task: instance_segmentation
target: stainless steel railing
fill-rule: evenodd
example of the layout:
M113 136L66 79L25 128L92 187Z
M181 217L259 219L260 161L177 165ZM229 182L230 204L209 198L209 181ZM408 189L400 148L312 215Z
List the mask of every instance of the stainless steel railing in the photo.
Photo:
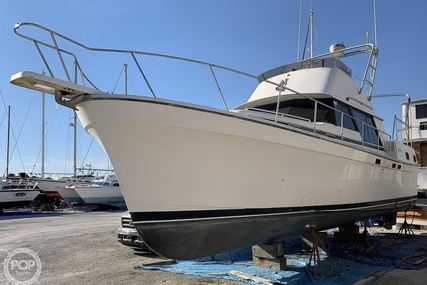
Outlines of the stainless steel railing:
M14 28L15 34L34 43L34 44L46 67L50 76L55 77L53 70L49 64L45 55L42 50L43 47L54 50L58 57L66 78L70 82L75 82L77 79L72 79L67 67L64 56L68 56L72 57L77 71L74 75L81 74L82 82L86 82L92 87L99 90L96 85L92 82L82 69L76 54L60 47L58 43L60 40L64 40L88 51L126 54L131 57L144 81L149 89L153 97L157 98L155 92L142 68L140 63L137 58L138 55L160 57L175 60L184 61L201 65L208 67L221 98L223 104L226 110L229 110L216 76L215 69L220 69L255 79L259 81L260 77L230 68L210 63L186 58L162 54L148 52L129 50L115 49L95 48L87 46L48 28L34 23L25 22L16 24ZM340 116L341 123L340 134L340 139L345 141L344 130L344 119L346 115L360 124L362 129L361 134L362 139L361 142L362 146L367 145L371 147L374 146L377 150L381 150L380 134L383 134L388 140L392 137L383 131L341 111L316 100L308 97L290 88L286 87L286 82L275 83L267 78L262 78L262 82L267 82L276 86L278 91L277 109L274 111L276 124L278 116L287 117L291 115L280 113L278 108L281 100L281 92L285 90L293 93L310 100L314 101L315 106L313 111L314 113L312 125L312 131L316 133L317 121L317 113L319 104L330 109ZM364 84L368 84L370 88L368 95L371 96L373 79L378 51L372 44L364 44L354 47L343 49L342 53L346 56L369 52L370 56L364 77L371 73L370 81L363 80L360 90L363 88ZM21 33L20 30L24 26L36 28L48 33L52 42L43 41ZM326 53L309 59L310 65L304 68L314 68L320 64L323 66L328 59L333 59L335 63L338 60L330 53ZM377 142L373 143L365 140L364 128L373 128L377 134ZM350 77L351 73L348 68L347 72ZM303 118L299 119L308 120Z

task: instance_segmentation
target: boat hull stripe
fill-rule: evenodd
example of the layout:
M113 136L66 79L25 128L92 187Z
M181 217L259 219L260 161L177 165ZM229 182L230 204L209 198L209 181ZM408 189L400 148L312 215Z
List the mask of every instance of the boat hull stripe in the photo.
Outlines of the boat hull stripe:
M167 211L145 212L131 212L132 221L134 222L164 221L182 220L193 219L225 218L240 216L265 215L312 211L324 211L347 210L361 208L366 208L380 206L380 205L398 203L410 200L416 200L418 196L411 196L409 197L371 202L348 204L342 204L318 206L291 207L271 208L256 208L234 209L208 210L180 211Z

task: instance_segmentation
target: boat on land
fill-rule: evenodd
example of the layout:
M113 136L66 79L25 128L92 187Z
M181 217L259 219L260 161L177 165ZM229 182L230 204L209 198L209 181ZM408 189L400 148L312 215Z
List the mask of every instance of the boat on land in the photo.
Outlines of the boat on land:
M75 184L72 184L68 186L67 185L63 186L59 186L55 188L55 189L59 194L65 202L72 204L82 204L86 203L84 201L78 194L75 190L73 186Z
M62 199L61 195L59 194L55 188L56 187L65 186L67 182L66 180L61 180L49 178L45 178L39 177L35 175L30 175L24 172L22 172L18 174L29 183L35 184L38 188L42 189L42 193L47 196L50 200L54 201L54 199Z
M61 195L58 192L56 188L63 186L66 184L66 180L61 180L49 178L43 178L35 177L37 178L32 177L30 180L35 182L42 190L43 188L42 192L52 199L63 199Z
M28 205L40 194L41 190L34 184L30 184L26 181L20 180L12 180L5 178L0 181L0 213L2 213L4 209L7 209L17 207L23 207Z
M74 177L66 177L62 178L67 182L63 185L60 185L55 187L55 189L61 196L64 201L68 203L79 204L84 204L85 202L80 195L76 192L75 187L75 185L79 185L81 184L86 185L92 181L93 180L97 178L97 177L91 174L86 174L88 175L78 175Z
M10 120L11 108L12 107L8 106L8 123L6 161L6 176L0 179L0 213L3 213L4 209L26 206L32 202L41 192L37 184L32 183L27 180L24 173L19 173L19 176L15 176L15 174L9 173L9 163L10 159L9 155L10 139Z
M92 204L107 205L117 207L124 207L126 206L124 198L122 193L120 187L119 183L115 175L106 175L101 179L93 179L90 183L86 184L76 184L66 188L72 188L86 204Z
M15 33L35 44L45 60L40 47L55 50L60 62L64 62L63 57L70 56L77 62L77 54L51 43L41 41L23 34L20 28L40 28L54 38L71 41L79 49L102 53L130 55L152 93L152 97L105 93L95 87L32 72L20 72L11 77L12 84L55 95L58 103L75 110L86 131L97 139L106 151L114 167L134 225L147 246L160 255L175 259L190 259L304 234L314 229L322 230L372 217L393 215L410 208L416 203L418 165L413 147L394 134L386 134L382 119L375 113L372 103L375 73L379 52L376 46L368 43L349 47L340 44L331 46L330 52L289 64L255 75L200 61L144 52L110 49L90 48L43 26L29 23L15 25ZM146 55L198 64L207 68L224 104L224 109L167 99L168 93L162 98L154 92L137 59ZM257 86L247 101L232 109L228 109L216 75L231 72L257 81ZM344 62L357 56L367 56L359 85L355 83L353 72ZM91 84L86 73L80 68L79 73Z

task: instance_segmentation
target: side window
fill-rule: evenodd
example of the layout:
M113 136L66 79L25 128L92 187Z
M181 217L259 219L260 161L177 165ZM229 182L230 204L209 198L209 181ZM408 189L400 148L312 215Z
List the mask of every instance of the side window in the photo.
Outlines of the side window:
M416 119L418 119L427 118L427 104L420 104L415 106L416 110Z
M279 108L279 113L281 113L303 118L309 119L310 121L314 121L314 111L315 101L308 99L296 99L294 100L284 101L280 103ZM335 124L336 118L335 120L333 109L333 103L332 99L318 99L319 103L317 105L317 116L315 120ZM268 104L256 107L256 108L265 110L275 112L277 107L276 103Z
M344 124L344 128L356 131L356 127L351 117L350 112L348 107L337 102L335 108L342 112L336 112L336 118L338 127L339 126L341 126L341 122L342 120Z
M378 142L378 134L371 116L363 113L355 109L351 108L351 112L356 119L356 123L357 129L363 137L363 140L372 144L376 145Z

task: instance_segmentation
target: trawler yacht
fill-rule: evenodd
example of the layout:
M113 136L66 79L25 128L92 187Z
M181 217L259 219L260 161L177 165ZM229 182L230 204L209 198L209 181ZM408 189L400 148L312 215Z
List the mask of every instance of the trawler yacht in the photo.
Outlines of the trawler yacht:
M218 71L235 73L256 80L258 85L247 101L233 109L222 109L167 99L168 94L155 94L151 97L113 94L107 94L94 87L32 72L21 72L10 77L13 84L52 94L58 103L75 110L86 131L98 140L107 153L114 167L134 225L144 241L153 251L168 258L190 259L303 234L313 229L325 229L371 217L390 215L410 208L416 202L418 166L414 150L395 136L386 133L382 119L375 112L371 102L379 50L372 43L347 47L340 44L331 46L330 52L286 65L255 75L200 61L144 52L90 48L43 26L24 22L15 27L15 33L40 47L53 49L63 63L63 57L71 55L78 63L76 54L60 48L55 44L40 41L23 34L21 28L39 28L50 34L51 38L70 40L79 49L112 54L122 53L130 55L141 72L142 78L152 88L138 61L139 57L150 56L202 65L209 71L223 101L224 97L219 86ZM366 56L366 64L359 84L355 83L353 71L343 62L357 56ZM80 70L88 83L87 74ZM175 92L181 92L175 85ZM199 90L200 97L205 90Z

